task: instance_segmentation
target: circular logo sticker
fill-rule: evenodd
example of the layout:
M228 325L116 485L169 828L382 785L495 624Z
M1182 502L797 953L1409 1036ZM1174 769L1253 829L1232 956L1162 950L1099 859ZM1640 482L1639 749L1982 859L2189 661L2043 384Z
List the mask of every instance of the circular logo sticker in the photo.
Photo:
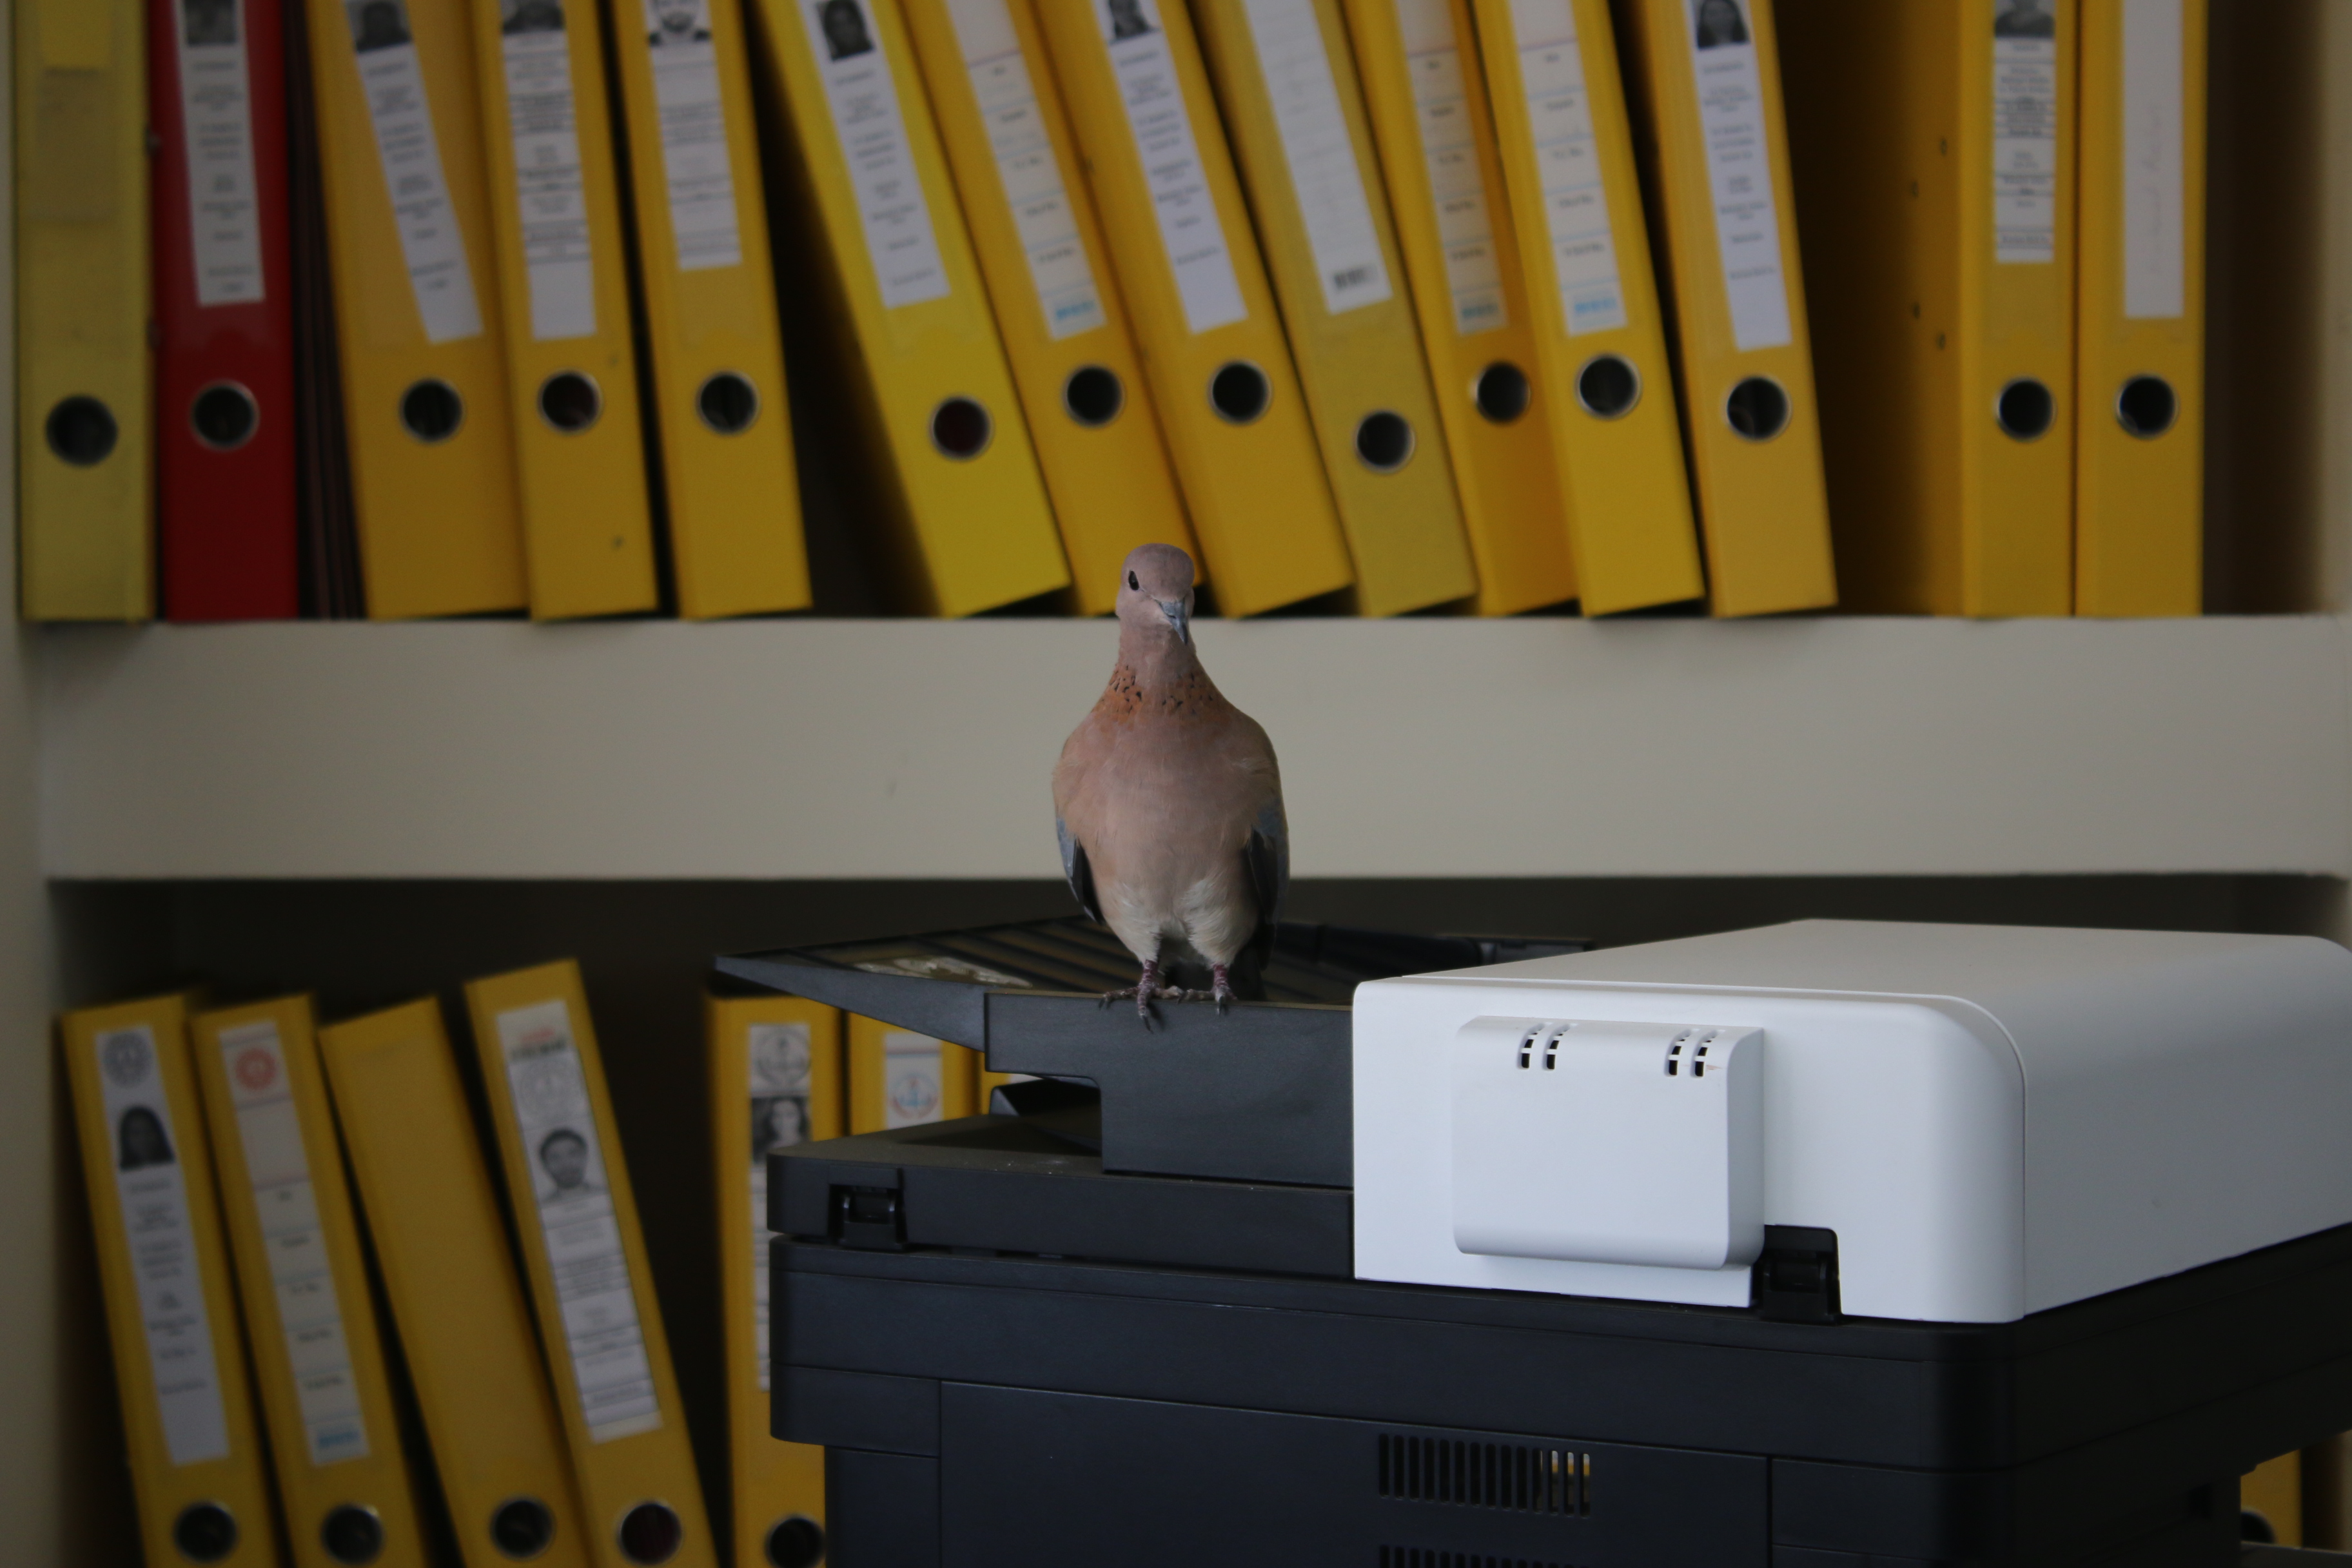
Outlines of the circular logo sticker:
M100 1067L106 1077L120 1087L128 1089L143 1082L153 1068L152 1046L144 1029L131 1029L112 1033L102 1039L100 1049Z
M889 1087L889 1100L893 1109L901 1116L911 1121L927 1121L940 1104L940 1087L927 1076L919 1073L909 1073L897 1079Z
M248 1092L259 1092L272 1086L278 1075L278 1068L274 1055L263 1047L254 1046L238 1054L231 1069L238 1084Z

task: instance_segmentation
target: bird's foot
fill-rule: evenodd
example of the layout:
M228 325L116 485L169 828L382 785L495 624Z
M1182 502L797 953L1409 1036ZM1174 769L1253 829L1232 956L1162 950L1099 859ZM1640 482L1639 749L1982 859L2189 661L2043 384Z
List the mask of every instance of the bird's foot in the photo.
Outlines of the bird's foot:
M1220 1013L1224 1013L1236 997L1229 980L1228 964L1217 963L1212 965L1213 989L1211 996Z
M1103 1004L1132 998L1138 1015L1148 1026L1150 1021L1150 1003L1153 1000L1181 997L1181 993L1159 984L1159 965L1155 962L1143 963L1136 986L1103 993Z

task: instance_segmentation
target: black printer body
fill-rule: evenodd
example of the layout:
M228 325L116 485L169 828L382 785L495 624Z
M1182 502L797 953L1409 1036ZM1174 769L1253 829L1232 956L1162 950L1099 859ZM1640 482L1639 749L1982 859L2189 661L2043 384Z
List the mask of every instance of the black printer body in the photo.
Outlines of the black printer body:
M991 1068L1044 1078L1000 1093L999 1114L780 1149L770 1159L775 1436L827 1447L827 1524L834 1568L1171 1568L1207 1562L1297 1568L1904 1568L1932 1563L2218 1568L2237 1559L2237 1477L2260 1460L2352 1426L2352 1226L2327 1232L2003 1324L1933 1324L1842 1315L1833 1235L1776 1227L1756 1265L1748 1308L1700 1307L1356 1280L1351 1265L1346 990L1358 979L1493 961L1496 946L1286 927L1263 1004L1160 1004L1152 1029L1088 994L1118 966L1106 933L1075 921L721 962L722 971L987 1050Z

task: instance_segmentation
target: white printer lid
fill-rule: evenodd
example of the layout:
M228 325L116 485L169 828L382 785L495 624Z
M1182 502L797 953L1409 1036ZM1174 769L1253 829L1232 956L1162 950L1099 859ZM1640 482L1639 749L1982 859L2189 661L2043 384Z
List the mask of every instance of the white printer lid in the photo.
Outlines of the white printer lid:
M1365 984L1355 1007L1357 1269L1360 1277L1742 1306L1760 1225L1836 1230L1844 1310L1861 1316L1999 1322L2352 1221L2352 952L2313 938L1819 921ZM1741 1041L1712 1087L1664 1076L1675 1034L1694 1028Z

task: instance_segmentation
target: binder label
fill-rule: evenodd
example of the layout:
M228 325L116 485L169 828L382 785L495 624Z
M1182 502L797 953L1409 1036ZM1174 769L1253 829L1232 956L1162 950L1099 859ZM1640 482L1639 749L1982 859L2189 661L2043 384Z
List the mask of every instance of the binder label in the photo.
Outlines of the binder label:
M1334 315L1390 300L1392 293L1366 189L1339 96L1314 0L1244 0L1255 49L1328 311Z
M824 89L837 140L856 201L868 258L884 307L894 308L945 298L950 290L912 152L889 63L866 0L798 0Z
M313 1467L368 1457L370 1447L320 1217L298 1110L291 1089L278 1025L267 1017L221 1031L218 1039L252 1198L262 1230L279 1322Z
M1155 0L1093 0L1126 116L1150 195L1163 247L1184 310L1188 331L1197 334L1247 319L1247 312Z
M1692 42L1695 79L1722 274L1737 346L1740 352L1787 346L1792 338L1758 58L1745 0L1703 0L1693 11Z
M1459 47L1449 0L1394 0L1413 98L1419 142L1427 174L1457 335L1466 336L1507 326L1508 316L1493 240L1493 224L1476 147L1478 130L1466 100Z
M178 78L197 301L203 307L257 301L265 298L243 0L208 5L185 4L175 7Z
M664 160L667 203L678 269L685 271L734 267L742 262L725 110L707 0L646 0L645 14Z
M2058 154L2059 68L2053 0L1994 0L1992 76L1993 107L1992 190L1996 258L1998 263L2050 263L2054 261Z
M357 63L415 300L427 341L436 344L479 336L482 323L462 237L449 197L425 91L421 65L408 29L405 0L346 1Z
M580 1404L591 1440L598 1443L661 1427L662 1420L617 1215L601 1152L601 1139L564 1001L560 998L497 1014L496 1025L545 1249Z
M990 140L996 168L1027 259L1031 279L1051 338L1056 341L1104 326L1106 318L1067 193L1067 185L1040 111L1034 86L1005 0L948 0L947 7Z
M561 0L500 0L505 89L518 207L535 342L592 337L596 331L593 267L566 23Z
M2124 312L2126 319L2173 319L2185 314L2183 22L2180 0L2125 0L2122 9L2122 134Z
M767 1154L771 1150L808 1142L811 1130L810 1113L812 1039L806 1022L752 1024L748 1028L751 1223L753 1303L758 1385L763 1391L770 1388L770 1270L763 1265L770 1236L767 1224Z
M934 1122L941 1120L944 1098L943 1047L938 1039L906 1031L887 1030L883 1034L884 1123L887 1130Z
M225 1458L230 1453L222 1394L190 1212L189 1194L164 1088L153 1028L144 1023L98 1033L94 1045L116 1178L115 1185L169 1460L176 1467Z
M1522 90L1563 321L1570 335L1624 328L1629 320L1619 274L1609 211L1571 0L1509 0Z

